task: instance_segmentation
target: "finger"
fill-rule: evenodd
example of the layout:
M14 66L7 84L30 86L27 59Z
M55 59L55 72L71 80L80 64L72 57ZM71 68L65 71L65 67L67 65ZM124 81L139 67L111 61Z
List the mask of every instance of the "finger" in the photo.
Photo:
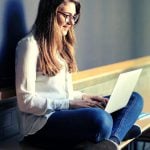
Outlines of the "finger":
M96 106L101 108L104 109L105 109L106 105L106 103L105 102L101 102L95 101Z
M99 102L94 101L90 99L90 100L87 101L87 105L91 107L96 107L97 106Z
M106 103L108 103L109 99L108 98L104 98Z
M101 103L97 101L92 101L90 104L91 107L98 107L102 109L104 109L106 105L103 103L103 106L101 101Z
M92 97L92 100L96 101L101 102L107 103L107 99L102 97L94 96L96 97Z
M102 97L101 100L102 101L106 103L107 104L109 100L108 98Z
M106 108L100 104L99 104L96 106L104 110Z
M99 100L104 99L104 97L98 96L91 96L92 99L98 99Z

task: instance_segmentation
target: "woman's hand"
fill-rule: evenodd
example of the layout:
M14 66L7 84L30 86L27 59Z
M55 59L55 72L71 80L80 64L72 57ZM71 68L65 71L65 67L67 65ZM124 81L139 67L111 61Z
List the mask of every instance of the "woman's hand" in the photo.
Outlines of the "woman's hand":
M83 99L87 100L85 99L91 99L91 100L96 102L97 106L96 104L96 107L101 107L99 108L105 109L106 105L107 105L108 99L100 96L87 95L83 95L82 99L85 100Z
M97 96L83 95L82 99L76 100L71 100L69 104L70 109L82 108L91 107L99 107L103 109L105 109L106 105L108 101L108 99L106 98L102 98L104 97Z

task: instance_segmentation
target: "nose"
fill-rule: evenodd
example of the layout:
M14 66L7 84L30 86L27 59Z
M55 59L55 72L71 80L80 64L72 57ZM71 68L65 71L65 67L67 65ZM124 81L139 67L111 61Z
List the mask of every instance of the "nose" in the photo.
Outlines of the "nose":
M74 25L75 23L75 22L73 18L69 18L67 22L68 25Z

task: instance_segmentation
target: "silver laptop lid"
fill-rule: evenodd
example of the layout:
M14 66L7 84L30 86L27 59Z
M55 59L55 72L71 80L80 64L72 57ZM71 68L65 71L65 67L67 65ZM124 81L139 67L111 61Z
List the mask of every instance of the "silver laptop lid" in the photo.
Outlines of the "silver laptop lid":
M111 95L108 103L105 109L108 113L111 113L120 109L126 106L133 91L135 87L140 75L142 71L142 69L137 69L135 70L123 73L120 74L115 86Z

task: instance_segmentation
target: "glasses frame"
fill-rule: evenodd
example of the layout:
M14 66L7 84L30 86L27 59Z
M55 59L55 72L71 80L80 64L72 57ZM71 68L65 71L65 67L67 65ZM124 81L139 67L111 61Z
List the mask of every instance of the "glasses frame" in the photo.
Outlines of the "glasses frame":
M66 24L67 23L71 21L69 20L73 20L73 24L75 25L78 21L79 17L79 14L73 15L71 13L67 12L58 11L56 12L62 14L65 19Z

